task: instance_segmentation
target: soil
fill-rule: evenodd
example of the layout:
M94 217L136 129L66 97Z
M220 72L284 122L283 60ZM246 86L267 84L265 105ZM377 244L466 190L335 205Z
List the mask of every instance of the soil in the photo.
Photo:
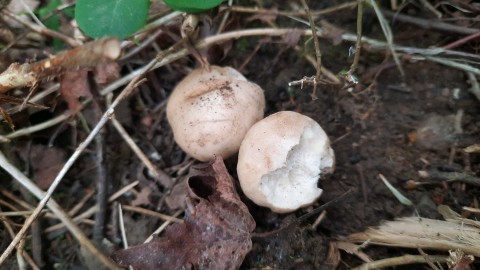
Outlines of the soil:
M420 178L419 171L464 172L474 175L480 174L480 154L463 154L462 149L478 142L480 127L480 101L468 90L470 86L465 72L421 59L402 59L403 77L388 52L363 50L357 74L360 82L356 85L318 84L317 99L312 100L312 86L288 87L288 82L315 74L315 68L304 59L306 54L314 55L312 42L302 37L297 45L302 48L297 52L280 38L242 38L220 48L224 51L216 52L212 64L237 67L248 79L265 88L267 106L266 115L283 110L293 110L313 118L324 128L332 142L336 157L336 172L318 181L323 193L319 201L311 207L288 214L277 214L253 204L241 194L257 224L255 233L265 233L286 225L304 214L352 189L352 195L328 208L322 221L313 229L316 216L277 234L253 238L253 249L247 256L240 269L333 269L335 260L327 261L330 243L351 234L399 217L414 216L442 219L436 206L445 205L460 213L463 206L474 206L480 191L475 186L459 183L448 183ZM195 58L185 57L165 67L160 68L147 75L147 82L117 109L116 116L143 151L155 161L155 165L169 176L180 181L188 172L188 168L196 162L186 156L175 144L165 116L165 100L179 79L195 66ZM164 188L151 177L112 126L107 126L105 152L111 193L134 180L141 181L137 191L125 193L119 200L122 204L136 204L152 210L171 215L175 212L166 206ZM33 145L46 146L54 135L53 145L69 154L88 133L79 126L65 124L17 140L3 148L19 167L28 166L25 152ZM96 189L93 177L95 169L94 150L93 145L72 169L54 196L65 209L71 209L91 190ZM56 264L68 269L86 269L73 238L66 233L57 231L43 236L49 242L44 244L45 269L51 269ZM400 23L393 27L395 42L408 46L425 47L460 38L452 34L423 29ZM335 74L348 70L353 59L348 54L351 42L333 44L332 40L320 39L323 65ZM136 213L126 212L124 220L130 245L142 242L162 221ZM57 105L54 109L29 114L23 113L13 115L14 123L20 128L47 120L65 110L66 104L56 96L51 102ZM347 10L342 13L326 14L323 19L347 31L355 32L356 10ZM418 251L392 247L369 246L363 250L374 260L409 254L418 254ZM366 16L364 23L364 35L383 40L383 34L374 16ZM122 73L145 63L156 53L151 49L146 49L123 67ZM342 252L336 269L350 269L363 263L357 256ZM399 201L380 179L381 173L393 186L413 202L413 206L406 206ZM247 23L248 15L235 14L233 25L242 23L243 28L265 26L263 21L253 19ZM1 186L19 196L25 193L12 181L2 181ZM308 1L312 10L334 5L342 1ZM107 237L114 245L120 245L119 232L114 228L108 228ZM282 17L278 17L279 25L305 27ZM225 161L231 174L235 177L235 157ZM406 185L410 180L430 183L410 188ZM407 266L394 269L425 269L424 266ZM55 224L54 220L41 219L45 227ZM92 230L92 226L83 224L82 228L89 234ZM268 8L276 5L267 1L259 1ZM92 197L83 209L95 204ZM2 226L2 239L7 239L8 235ZM8 241L2 240L0 246L3 251ZM464 46L461 50L470 51L472 47ZM417 43L411 41L421 36ZM22 219L12 219L21 224ZM87 111L85 117L93 115ZM255 4L245 1L244 5Z

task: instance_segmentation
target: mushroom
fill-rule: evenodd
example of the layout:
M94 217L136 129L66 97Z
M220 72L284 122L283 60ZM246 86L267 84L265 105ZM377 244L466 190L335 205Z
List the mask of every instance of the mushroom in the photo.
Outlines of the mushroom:
M257 85L249 81L235 69L228 67L211 66L209 70L200 68L193 71L176 86L169 99L166 111L168 121L171 125L175 140L180 147L189 155L201 161L207 161L219 156L226 158L238 152L240 144L249 128L264 116L265 100L263 90Z
M274 212L281 213L292 212L301 207L308 206L318 199L323 191L317 185L319 177L325 174L334 172L334 152L330 146L330 142L326 134L319 124L312 119L299 113L288 111L282 111L271 115L253 125L247 133L240 147L237 168L238 177L243 191L246 196L258 205L270 208Z

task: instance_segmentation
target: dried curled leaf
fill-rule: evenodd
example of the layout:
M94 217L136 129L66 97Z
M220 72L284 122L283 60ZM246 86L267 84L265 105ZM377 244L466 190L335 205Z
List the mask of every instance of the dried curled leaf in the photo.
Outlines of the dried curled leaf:
M195 170L189 180L190 195L194 207L193 211L187 211L183 223L173 224L166 229L166 237L157 239L149 243L136 246L117 252L111 257L122 266L130 265L135 269L210 269L214 270L233 269L238 269L252 246L250 235L255 227L255 223L247 208L240 199L234 188L232 177L228 174L222 159L216 159L212 164Z

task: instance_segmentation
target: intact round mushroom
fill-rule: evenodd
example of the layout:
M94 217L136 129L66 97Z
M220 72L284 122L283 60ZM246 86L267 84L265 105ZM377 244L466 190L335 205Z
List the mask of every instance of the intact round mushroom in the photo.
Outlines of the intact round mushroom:
M304 115L290 111L282 111L271 115L253 125L247 133L240 147L237 168L237 172L242 190L246 196L258 205L270 208L274 212L281 213L292 212L301 207L308 206L317 200L322 193L322 189L318 188L317 184L322 175L333 172L335 160L333 151L330 146L330 142L325 132L316 121Z
M219 156L226 158L236 153L246 133L250 127L264 116L265 101L263 90L257 85L249 81L235 69L228 67L210 66L210 71L202 68L193 71L178 84L170 96L167 106L167 118L172 128L175 140L180 147L189 155L201 161L207 161Z

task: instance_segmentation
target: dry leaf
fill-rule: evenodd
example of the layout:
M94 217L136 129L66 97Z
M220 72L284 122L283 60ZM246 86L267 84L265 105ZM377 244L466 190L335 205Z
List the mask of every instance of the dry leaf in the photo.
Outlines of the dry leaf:
M173 187L172 190L169 195L166 196L165 201L165 202L169 208L169 209L173 210L184 209L186 206L185 202L188 195L188 182L186 177L182 177L179 181L178 179L176 183Z
M136 198L131 202L131 205L135 206L144 205L148 205L151 203L149 197L152 192L151 188L147 186L145 187L143 187L140 192L136 194Z
M27 148L20 149L19 153L25 161L29 163L31 167L32 171L32 177L34 181L40 188L44 190L48 188L63 166L66 160L66 154L62 149L54 147L48 147L44 145L32 145L31 149L27 153Z
M451 249L449 252L450 255L448 261L447 259L447 264L450 270L470 270L473 268L470 266L474 261L474 256L470 255L466 255L462 250L458 249L453 251Z
M118 63L114 62L110 62L112 63L108 63L100 65L95 66L94 71L94 78L97 84L102 85L104 85L117 79L120 77L119 67Z
M240 199L234 187L232 178L228 173L220 157L214 163L202 168L197 168L189 180L190 195L193 205L192 211L187 211L183 223L174 224L166 229L166 237L157 239L149 243L136 246L116 252L112 257L116 262L125 267L130 265L135 269L207 269L211 270L238 269L252 246L250 235L255 227L255 223L247 208Z
M90 90L87 79L88 71L77 71L75 72L68 72L61 76L60 87L60 92L62 96L68 104L69 109L73 112L78 112L82 106L79 100L80 97L88 98L92 96Z

